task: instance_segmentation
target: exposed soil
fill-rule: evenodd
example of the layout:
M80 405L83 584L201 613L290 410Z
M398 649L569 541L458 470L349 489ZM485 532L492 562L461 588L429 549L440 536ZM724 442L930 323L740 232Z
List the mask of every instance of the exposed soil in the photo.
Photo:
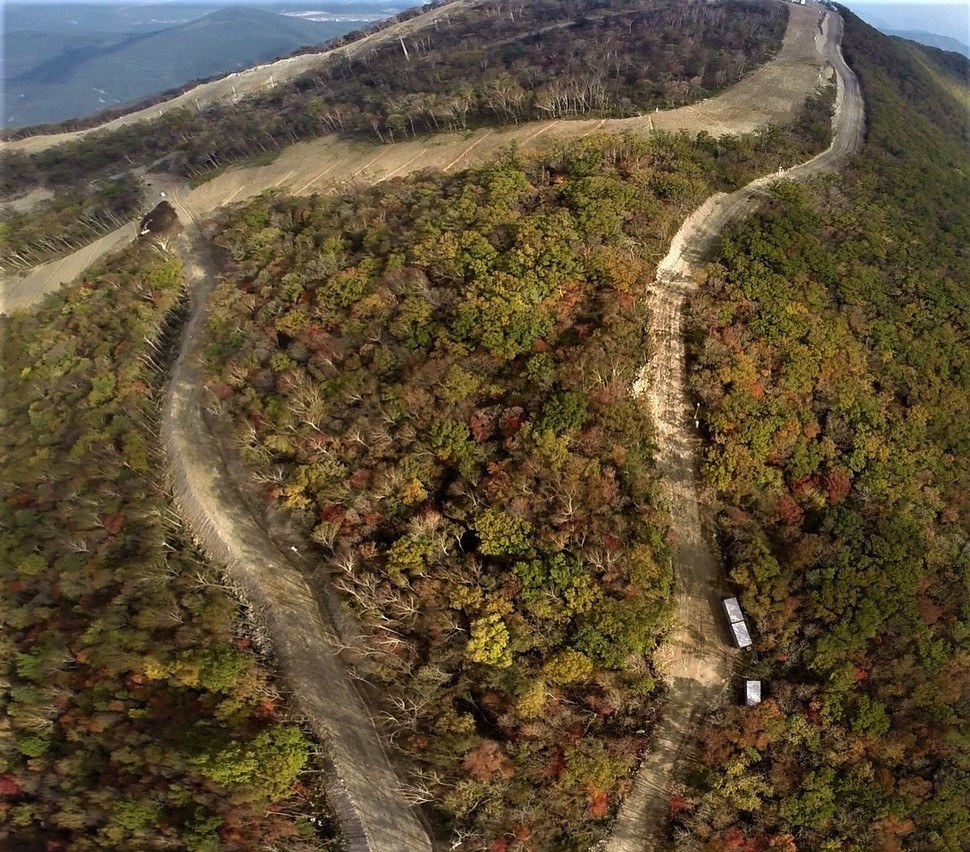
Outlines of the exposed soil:
M350 852L388 850L431 851L430 836L418 814L406 803L401 784L367 704L337 650L347 645L342 627L346 619L334 597L313 595L297 557L281 549L258 523L234 485L202 414L201 366L208 298L217 284L216 270L207 242L195 226L183 246L187 282L194 304L163 407L162 435L171 483L179 512L210 559L221 568L240 599L250 607L293 697L293 704L314 733L328 759L327 791L344 835L344 848ZM171 197L176 209L187 218L191 218L176 196Z
M488 160L513 143L524 149L552 139L576 138L599 132L650 132L654 130L706 131L714 135L751 130L769 123L785 123L796 117L806 97L813 95L828 66L814 45L821 39L819 23L823 9L816 6L792 6L783 46L774 59L720 95L697 105L626 119L584 120L551 120L498 129L484 129L465 134L444 134L387 145L350 142L331 136L290 146L268 166L231 169L193 190L174 177L150 175L150 198L175 185L185 205L200 218L227 204L241 202L271 188L281 188L293 194L311 194L354 183L369 184L426 169L455 170ZM58 287L75 279L102 253L117 245L123 238L116 232L101 239L98 252L86 249L18 276L10 276L0 281L0 313L27 307ZM51 144L62 137L33 137L38 144L45 139ZM425 16L405 22L416 26Z
M39 187L18 198L11 199L3 203L3 207L8 209L15 213L24 213L28 212L38 204L53 197L53 191L44 187Z
M650 293L652 358L637 384L637 391L648 394L658 433L658 469L667 487L673 528L676 625L658 657L669 692L663 718L654 733L653 750L646 756L607 841L601 847L604 852L646 852L662 848L669 801L693 756L694 720L724 701L739 653L733 650L721 613L720 600L727 591L721 576L719 557L700 502L700 441L688 388L682 327L685 299L696 286L696 272L712 252L725 225L752 212L778 175L769 175L731 194L715 194L687 218L673 239L667 256L661 261ZM803 180L835 167L862 145L864 124L863 103L857 79L843 61L840 48L842 21L837 14L826 16L820 48L836 70L838 85L833 143L827 151L785 173L784 178Z

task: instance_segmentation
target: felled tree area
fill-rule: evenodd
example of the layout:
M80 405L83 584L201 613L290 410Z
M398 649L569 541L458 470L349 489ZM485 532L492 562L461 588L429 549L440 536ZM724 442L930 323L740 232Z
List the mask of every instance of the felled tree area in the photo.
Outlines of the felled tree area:
M710 438L707 477L721 508L720 523L731 573L757 634L751 672L767 679L769 699L757 708L729 710L710 720L701 737L702 765L676 802L679 849L962 850L970 833L970 352L970 229L966 62L879 35L847 14L845 54L863 83L868 125L866 145L845 173L807 189L784 185L764 211L730 231L693 307L694 383Z

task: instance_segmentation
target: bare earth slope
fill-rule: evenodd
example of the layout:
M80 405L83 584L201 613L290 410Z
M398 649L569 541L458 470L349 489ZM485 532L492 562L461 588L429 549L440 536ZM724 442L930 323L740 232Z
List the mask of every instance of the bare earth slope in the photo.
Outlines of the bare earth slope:
M645 758L630 794L626 797L611 835L603 845L604 852L642 852L659 848L670 798L689 761L694 718L713 709L723 699L735 658L720 613L721 584L718 558L709 531L704 528L698 497L700 486L699 441L688 391L682 329L684 300L696 284L694 275L702 262L708 258L724 226L752 211L777 175L758 179L735 193L712 196L686 220L674 238L668 255L661 261L651 293L651 336L654 354L639 383L639 391L648 393L659 437L658 468L667 485L673 526L675 590L677 625L661 653L669 694L664 717L656 730L654 750ZM832 13L825 18L823 50L836 71L839 85L834 123L835 139L827 151L786 173L785 178L803 180L836 166L862 145L864 125L863 104L857 79L840 56L842 18Z
M714 135L746 132L769 123L783 123L792 120L825 73L826 63L816 48L822 9L814 6L792 6L782 49L770 62L717 97L699 104L629 119L603 120L556 120L528 123L498 130L484 129L468 134L447 134L388 145L347 142L332 136L290 146L269 166L233 169L190 191L186 185L178 184L184 204L199 218L226 204L243 201L267 189L280 188L294 194L311 194L352 182L372 183L426 168L452 170L485 161L513 143L526 147L551 139L580 137L595 132L648 132L656 129L706 131ZM47 293L74 279L101 255L123 238L117 231L102 238L99 249L86 248L64 258L37 267L23 275L11 275L0 280L0 314L34 305ZM22 139L40 150L74 137L69 134ZM157 180L154 189L168 189L172 182ZM420 16L405 23L416 27L427 16ZM380 35L390 37L393 26Z

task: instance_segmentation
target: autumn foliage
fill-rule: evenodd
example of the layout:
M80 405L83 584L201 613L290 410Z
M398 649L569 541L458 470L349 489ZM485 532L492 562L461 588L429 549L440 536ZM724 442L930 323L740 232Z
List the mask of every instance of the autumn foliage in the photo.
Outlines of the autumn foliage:
M968 630L970 447L970 274L965 252L970 228L966 109L950 93L966 84L967 62L884 38L848 14L845 51L864 85L868 128L866 148L841 175L807 188L781 184L762 210L724 235L718 260L693 302L694 381L711 439L706 474L723 507L719 520L730 572L757 633L758 670L772 697L757 708L726 710L709 719L701 735L703 768L691 780L698 807L677 814L681 840L675 847L831 850L961 849L970 835L970 640Z

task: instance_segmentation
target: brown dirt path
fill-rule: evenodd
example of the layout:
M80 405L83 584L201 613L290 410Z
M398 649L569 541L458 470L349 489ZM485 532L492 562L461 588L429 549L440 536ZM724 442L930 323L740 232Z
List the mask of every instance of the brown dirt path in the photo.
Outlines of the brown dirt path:
M258 524L232 480L203 416L201 372L208 298L217 284L216 269L207 243L176 194L171 198L189 230L183 240L187 282L194 304L163 407L162 436L176 506L209 558L219 565L240 599L251 607L254 617L266 636L283 678L291 690L293 705L314 733L328 759L328 797L338 817L347 852L431 852L429 833L418 814L406 803L399 778L383 746L379 728L336 649L345 647L344 613L335 610L333 599L317 600L305 579L297 559L279 547Z
M648 394L658 432L658 469L667 486L673 528L676 625L658 656L669 691L663 719L656 730L652 751L645 757L631 790L621 807L611 835L599 848L604 852L648 852L661 849L670 798L691 759L695 718L715 708L726 696L738 652L733 650L721 616L720 599L726 590L722 583L719 558L700 503L700 442L688 388L682 327L685 300L696 286L696 273L712 253L723 227L753 211L779 176L770 174L733 193L712 195L685 221L673 239L667 256L660 262L650 294L652 358L638 380L636 391ZM840 55L842 19L834 13L826 18L819 46L836 71L839 86L833 128L836 135L829 149L811 160L785 172L784 178L803 180L835 167L862 146L865 109L857 80Z
M789 122L825 74L826 63L814 48L822 8L814 6L792 6L783 46L774 59L720 95L697 105L626 119L552 120L458 134L443 134L388 145L347 141L331 136L289 146L268 166L230 169L193 190L178 182L184 204L199 218L227 204L241 202L268 189L280 188L298 195L331 190L347 184L369 184L424 169L456 170L489 160L514 143L524 148L542 144L548 140L576 138L596 133L651 132L655 130L724 133L747 132L761 125ZM103 252L122 240L117 231L96 251L83 250L22 275L12 275L0 280L0 313L29 307L60 286L74 280ZM156 189L173 179L162 176ZM53 143L61 137L35 137Z
M338 615L316 601L293 561L258 526L229 479L201 413L199 362L208 295L215 285L215 271L204 242L196 242L189 270L196 302L165 404L163 434L178 504L210 556L224 566L228 577L265 625L285 678L293 688L296 703L329 751L334 771L331 795L347 836L348 848L410 852L432 848L426 831L400 795L400 784L364 702L333 649L341 644ZM684 374L681 313L693 263L708 249L725 221L754 204L759 188L711 200L679 231L654 289L653 334L660 353L651 366L652 402L661 434L660 469L671 485L671 505L676 525L677 604L681 624L665 652L672 697L656 750L647 758L606 848L619 851L650 849L659 828L671 779L678 773L693 714L708 709L721 695L732 658L716 617L718 563L702 532L697 496L698 469ZM771 107L777 115L792 113L815 88L824 64L819 57L805 58L804 39L812 38L822 11L814 7L794 7L784 48L775 61L780 67L752 87L744 82L708 104L625 121L549 122L388 146L370 146L322 140L288 149L272 166L226 173L193 191L163 176L154 177L153 191L166 191L186 220L278 185L304 194L351 181L373 181L427 167L458 168L487 158L510 143L529 144L546 137L572 137L598 131L647 130L667 126L718 133L750 129L744 98L768 104L763 85L787 86L788 96ZM834 164L844 152L827 153L790 174L800 177ZM853 98L844 94L836 148L846 139ZM838 57L828 57L839 70L841 93L854 78Z
M796 115L804 97L812 93L824 66L811 46L814 33L822 8L812 5L790 7L788 27L779 53L770 61L718 96L694 105L655 113L638 118L617 120L608 123L639 128L704 130L714 135L749 131L766 124L790 121ZM125 115L97 127L73 132L33 136L25 139L0 143L0 152L17 150L33 153L103 130L110 130L156 117L172 109L245 96L290 79L337 56L352 54L365 47L417 31L469 4L472 0L455 0L449 4L367 36L349 45L327 52L290 58L238 72L199 86L166 102Z

